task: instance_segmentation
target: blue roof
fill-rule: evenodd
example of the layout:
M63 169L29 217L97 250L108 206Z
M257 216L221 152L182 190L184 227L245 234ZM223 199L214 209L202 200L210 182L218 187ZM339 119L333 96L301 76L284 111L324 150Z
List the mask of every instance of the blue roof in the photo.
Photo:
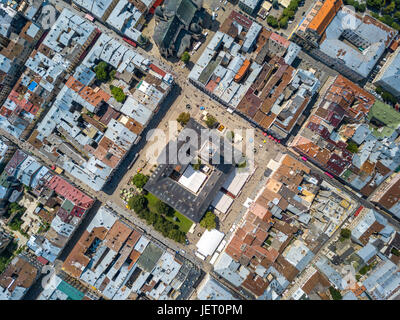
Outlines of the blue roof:
M37 87L37 83L34 81L32 81L28 87L28 90L33 91L35 91L33 90Z
M368 244L357 252L357 254L365 263L369 261L370 259L376 255L377 251L377 249L370 243L368 243Z

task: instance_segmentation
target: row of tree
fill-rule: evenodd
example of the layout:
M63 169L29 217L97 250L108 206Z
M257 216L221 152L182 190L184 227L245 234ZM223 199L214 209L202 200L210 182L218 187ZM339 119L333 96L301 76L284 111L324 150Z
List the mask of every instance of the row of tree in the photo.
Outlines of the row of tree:
M300 0L291 0L291 1L287 8L284 9L281 15L278 19L271 15L270 14L267 18L267 24L272 27L275 28L287 28L289 20L294 18L299 6ZM276 3L278 2L273 2L273 5L276 10Z
M94 71L96 75L96 79L102 82L107 82L114 79L115 77L116 71L112 66L107 63L103 61L101 61L94 67Z
M398 101L394 95L378 86L375 90L382 98L385 102L393 104L393 105L397 103Z
M171 208L160 200L156 203L153 210L150 210L148 206L148 200L145 196L141 195L135 195L129 199L128 204L128 208L135 211L139 218L145 220L147 224L151 225L165 237L167 237L175 241L180 243L184 243L186 238L185 233L180 230L177 225L172 222L167 220L164 215L170 215L172 208Z
M400 31L400 0L366 0L367 8L372 9L371 15L375 18L388 25L395 29Z

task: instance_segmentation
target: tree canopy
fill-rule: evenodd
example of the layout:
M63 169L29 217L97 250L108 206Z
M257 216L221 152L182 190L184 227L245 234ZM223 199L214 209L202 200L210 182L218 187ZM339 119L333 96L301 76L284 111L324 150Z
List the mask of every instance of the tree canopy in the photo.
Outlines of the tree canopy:
M155 212L161 215L171 215L172 212L173 214L173 211L171 207L162 201L158 199L159 200L155 202L154 206Z
M358 151L358 146L355 142L351 141L349 141L347 146L346 149L352 153L357 153Z
M213 126L217 123L217 119L213 116L209 114L208 114L205 123L206 121L206 125L210 128L215 127Z
M184 112L180 113L177 119L178 122L183 126L185 126L188 122L190 119L190 114L187 112Z
M122 89L118 87L112 85L110 86L111 92L113 96L116 100L116 101L121 103L124 102L124 101L126 97Z
M186 51L182 54L181 58L181 62L182 61L185 63L189 62L190 58L191 58L190 54Z
M108 65L106 62L102 61L94 68L96 75L96 77L97 79L104 82L108 81L109 77L109 75L107 71L108 67Z
M138 188L142 189L149 179L149 177L141 173L137 173L132 179L132 183Z
M279 27L278 26L278 20L273 16L269 15L267 18L267 24L272 27L275 28Z
M341 229L340 234L340 236L346 239L349 239L351 236L351 230L344 228L345 229Z
M216 228L216 220L215 222L216 217L217 216L210 211L207 211L202 220L200 221L200 225L208 230L211 230Z
M340 292L341 291L339 291L333 287L331 287L333 286L329 287L329 290L333 300L342 300L342 296Z
M128 204L128 208L135 211L135 212L139 212L145 209L146 209L148 201L143 195L135 195L129 199Z
M193 164L192 165L192 166L194 170L200 170L201 162L200 158L199 160L198 158L197 161Z

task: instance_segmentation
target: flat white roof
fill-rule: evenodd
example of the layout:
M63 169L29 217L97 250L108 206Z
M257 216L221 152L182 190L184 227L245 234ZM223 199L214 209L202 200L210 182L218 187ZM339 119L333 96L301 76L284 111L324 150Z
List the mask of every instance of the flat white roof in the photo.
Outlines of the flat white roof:
M196 194L199 190L202 185L207 178L207 175L198 170L194 170L192 166L188 165L183 174L178 181L178 182L191 191Z
M214 229L210 231L206 230L196 245L198 249L197 251L202 255L206 257L212 255L216 250L218 246L224 237L224 233L221 232L215 229Z
M247 171L242 171L236 168L236 169L231 172L229 176L224 183L222 187L236 197L239 193L245 184L247 180L250 175Z
M233 202L233 199L227 195L220 191L217 194L217 195L212 202L211 205L220 212L222 213L226 213L229 209Z

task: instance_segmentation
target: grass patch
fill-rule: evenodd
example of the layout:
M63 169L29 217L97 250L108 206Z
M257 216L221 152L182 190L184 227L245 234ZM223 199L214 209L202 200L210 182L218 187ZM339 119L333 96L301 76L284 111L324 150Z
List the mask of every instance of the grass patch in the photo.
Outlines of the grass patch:
M167 220L172 222L177 225L182 232L187 233L190 229L193 223L192 221L177 211L175 209L174 212L173 216L164 216ZM144 196L147 198L148 202L148 209L153 212L156 212L155 206L158 200L158 198L149 192L148 194ZM174 217L176 217L176 221L175 222Z
M389 136L395 131L400 124L400 113L390 106L378 100L374 104L368 114L368 119L370 122L372 127L374 127L374 123L378 122L385 125L379 129L377 128L373 128L373 133L377 138L381 138Z

